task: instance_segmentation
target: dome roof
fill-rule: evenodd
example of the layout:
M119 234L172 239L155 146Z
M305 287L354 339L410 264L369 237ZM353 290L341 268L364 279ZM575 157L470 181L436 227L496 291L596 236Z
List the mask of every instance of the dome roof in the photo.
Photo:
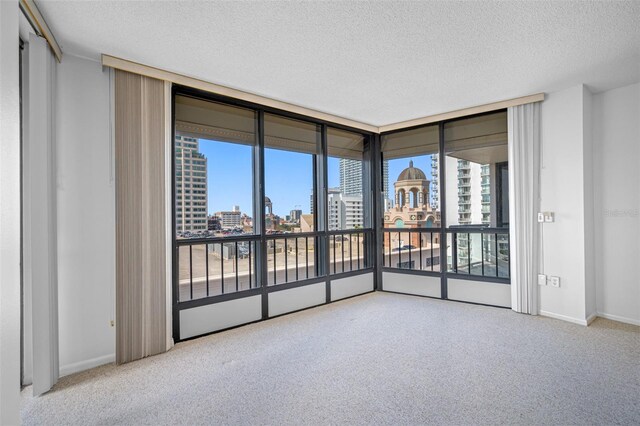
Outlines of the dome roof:
M425 173L421 169L413 167L413 161L409 161L409 167L403 170L398 177L397 181L410 180L427 180Z
M264 201L265 201L265 205L266 204L272 203L271 202L270 198L265 196Z

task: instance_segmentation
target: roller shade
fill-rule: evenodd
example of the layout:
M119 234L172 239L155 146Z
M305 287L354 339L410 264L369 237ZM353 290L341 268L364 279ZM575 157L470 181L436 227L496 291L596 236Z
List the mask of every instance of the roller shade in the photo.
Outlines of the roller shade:
M502 111L497 113L468 118L458 120L446 123L444 129L445 149L447 153L472 149L485 148L503 145L507 145L508 136L507 131L507 111Z
M179 95L175 99L175 125L176 133L197 138L210 139L219 141L252 145L256 144L256 114L253 110L185 96Z
M363 160L364 144L364 136L358 133L356 133L329 127L327 130L328 155L332 157L346 158L350 159L359 160Z
M265 114L264 128L265 130L265 147L270 148L312 154L316 154L318 150L320 138L320 126L315 124L271 114Z
M383 157L385 160L405 157L438 153L439 149L439 130L437 125L433 125L385 135L382 136L382 147Z

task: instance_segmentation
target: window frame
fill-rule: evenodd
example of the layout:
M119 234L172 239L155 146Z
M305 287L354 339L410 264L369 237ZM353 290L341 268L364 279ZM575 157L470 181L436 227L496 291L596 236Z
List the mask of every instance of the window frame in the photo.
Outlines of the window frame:
M287 111L179 85L173 84L171 90L171 215L173 334L175 341L180 341L180 311L186 309L257 295L262 295L262 319L268 319L268 294L277 291L325 282L327 295L326 303L331 303L331 280L373 272L376 268L375 250L377 239L374 226L377 208L377 197L373 197L372 184L376 170L373 164L376 148L377 134L335 123ZM183 301L179 301L179 260L178 253L180 246L187 244L182 240L178 242L176 228L176 165L175 161L176 135L175 98L179 95L250 109L256 112L256 120L257 142L254 146L253 161L253 234L243 237L256 243L254 272L255 279L260 285L255 288ZM314 216L315 228L312 233L317 245L315 266L316 272L315 277L307 279L272 285L268 285L267 239L264 214L265 210L265 160L264 156L265 144L265 114L271 114L291 119L318 125L321 137L319 153L314 156ZM370 236L366 244L366 267L334 274L330 273L328 241L334 231L328 231L327 132L329 127L359 134L364 137L365 152L363 156L363 185L366 189L363 194L363 206L368 215L367 226L356 231L367 232ZM216 244L224 240L232 243L236 238L225 238L208 237L187 240L199 244ZM294 238L296 234L285 234ZM344 233L351 231L337 231Z
M501 228L481 227L473 230L468 227L457 228L448 226L446 218L447 195L446 184L445 124L451 123L463 120L506 112L505 108L480 113L391 130L379 134L380 141L377 162L381 171L383 167L384 155L382 151L382 141L385 136L426 128L437 125L439 134L438 157L439 166L438 175L438 197L440 205L440 227L432 229L438 232L440 244L440 254L439 258L440 270L438 271L407 269L385 265L384 252L384 239L387 233L397 232L397 228L384 228L384 212L379 208L376 222L381 229L378 239L381 243L376 248L378 254L379 276L383 271L396 273L440 277L441 281L441 299L447 299L447 279L456 279L489 282L510 285L510 278L488 276L459 273L455 270L449 270L447 255L447 244L449 235L456 235L456 231L464 232L480 232L483 239L485 234L508 235L509 227ZM383 182L384 176L382 172L376 177L380 186ZM382 195L379 191L378 196L378 204L383 204ZM416 232L421 231L428 232L428 228L415 228Z

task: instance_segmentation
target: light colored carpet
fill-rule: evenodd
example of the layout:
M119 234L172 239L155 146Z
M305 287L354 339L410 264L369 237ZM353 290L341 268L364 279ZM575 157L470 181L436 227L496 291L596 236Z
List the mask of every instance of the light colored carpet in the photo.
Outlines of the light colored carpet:
M52 392L34 399L28 387L23 392L22 420L26 424L345 424L640 424L640 328L598 319L588 328L550 319L516 314L509 310L386 293L375 293L179 344L168 353L118 367L110 365L62 378Z

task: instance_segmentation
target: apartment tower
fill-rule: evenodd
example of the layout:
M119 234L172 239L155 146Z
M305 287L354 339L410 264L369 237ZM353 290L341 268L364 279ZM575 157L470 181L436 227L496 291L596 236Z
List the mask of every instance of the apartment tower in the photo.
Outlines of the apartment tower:
M181 136L176 136L175 147L176 226L177 232L190 232L207 230L208 226L207 221L207 159L199 150L199 143L196 138Z

